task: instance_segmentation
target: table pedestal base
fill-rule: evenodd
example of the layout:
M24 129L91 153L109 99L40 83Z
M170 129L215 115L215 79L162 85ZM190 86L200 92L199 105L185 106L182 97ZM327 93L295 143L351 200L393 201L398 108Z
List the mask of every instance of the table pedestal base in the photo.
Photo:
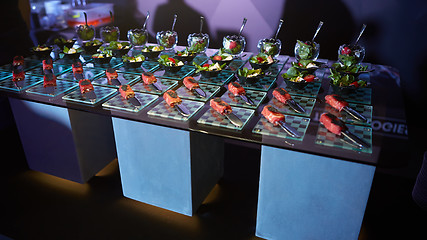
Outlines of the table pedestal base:
M109 163L116 158L116 154L111 117L80 111L12 98L9 98L10 103L27 161L30 169L42 172L62 178L81 183L86 182Z
M204 134L186 131L116 118L113 118L113 122L123 191L124 196L142 202L186 215L192 215L217 182L223 173L224 144L222 138Z
M375 170L374 166L366 165L276 148L266 146L262 146L258 206L256 236L268 239L357 239L359 233Z

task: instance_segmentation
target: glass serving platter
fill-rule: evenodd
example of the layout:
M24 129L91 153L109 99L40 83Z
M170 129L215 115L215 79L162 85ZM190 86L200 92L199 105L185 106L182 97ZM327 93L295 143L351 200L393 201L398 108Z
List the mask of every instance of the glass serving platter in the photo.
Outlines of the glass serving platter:
M78 84L78 83L67 81L56 80L57 87L51 88L54 91L48 92L51 90L48 90L44 87L42 82L26 90L27 94L28 93L45 96L50 97L56 97L61 94L66 92L71 89L79 85Z
M206 98L203 98L193 91L188 90L184 85L183 85L175 91L181 97L179 98L194 100L206 102L207 101L213 96L221 89L219 86L206 84L200 83L199 85L202 90L207 94Z
M139 75L128 73L124 73L118 72L118 80L121 84L122 85L131 85L135 83L137 81L141 79L141 75ZM117 88L120 86L116 85L112 85L108 84L108 81L105 75L99 75L99 77L95 79L92 80L92 84L97 85L109 87Z
M182 99L182 103L181 104L183 105L189 110L190 114L189 116L183 116L175 107L171 107L163 100L149 111L148 111L147 115L158 117L176 120L182 121L186 121L188 120L203 107L205 103L197 101L193 101L185 99Z
M102 107L110 109L132 112L136 113L140 111L144 108L148 106L155 101L158 97L157 95L135 92L135 99L137 99L141 104L141 106L136 106L131 103L127 100L122 97L121 94L117 94L113 97L107 101L102 104Z
M299 104L305 111L305 113L299 113L294 110L287 104L285 104L277 100L276 98L272 97L272 98L268 103L268 104L273 106L281 112L281 113L289 115L293 115L309 117L310 116L316 102L316 98L309 98L301 96L292 96L295 102Z
M43 78L44 77L40 76L33 75L26 73L25 76L25 80L17 82L13 82L12 79L12 75L0 81L0 89L12 91L17 92L23 91L41 82L43 82Z
M367 119L367 122L363 122L356 119L347 113L348 112L342 111L340 112L330 106L330 105L326 104L325 107L325 111L333 114L343 121L347 123L354 124L358 125L371 126L372 121L372 117L373 107L369 105L357 104L353 103L349 103L349 107L357 111L358 112Z
M215 111L214 109L210 107L197 121L197 123L211 126L229 129L238 130L242 130L249 120L251 119L255 112L255 110L243 108L236 107L232 107L232 113L236 115L243 123L242 127L238 127L234 125L224 116Z
M288 134L279 126L274 126L274 124L270 123L266 118L262 117L260 119L251 132L258 134L275 137L294 140L301 141L303 140L307 129L310 122L310 118L289 115L285 115L285 123L293 128L300 134L300 138L293 137Z
M367 153L372 153L372 147L369 148L363 148L361 149L349 143L349 140L343 140L346 139L329 131L320 123L319 126L316 137L315 143L321 145L336 148L350 150ZM372 130L370 127L347 124L346 125L351 133L352 133L367 143L372 146Z
M247 96L253 101L255 105L248 105L242 98L238 96L234 96L230 91L226 91L221 97L225 102L232 106L255 109L263 102L266 97L266 92L247 90L246 91L246 96Z
M76 86L76 89L62 97L64 100L76 103L91 106L95 106L109 97L116 92L117 92L117 89L98 86L94 86L94 91L96 95L96 99L94 100L87 98L82 94L81 95L80 88Z
M162 89L162 91L158 91L151 85L147 85L142 82L142 81L135 83L132 87L133 90L136 91L146 93L150 93L159 95L164 93L166 91L173 88L178 85L178 81L174 80L161 78L157 78L157 82L160 86Z

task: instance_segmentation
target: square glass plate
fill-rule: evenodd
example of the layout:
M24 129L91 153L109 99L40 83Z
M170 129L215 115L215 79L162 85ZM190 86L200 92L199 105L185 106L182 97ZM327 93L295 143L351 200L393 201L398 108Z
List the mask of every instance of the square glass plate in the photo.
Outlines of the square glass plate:
M78 84L73 82L57 80L56 82L57 86L53 88L52 87L53 91L52 92L48 92L43 86L43 82L40 83L26 90L27 93L35 94L50 97L55 97L77 86L78 86Z
M364 88L361 88L344 92L340 91L338 92L334 92L333 88L330 86L328 93L331 94L335 93L338 94L348 102L364 104L368 104L367 105L371 104L371 101L372 89L368 87Z
M24 71L26 72L38 66L42 65L42 60L40 60L29 58L24 58L24 66L25 64ZM11 63L5 64L7 65L0 66L0 71L7 72L12 72L12 65L13 59L11 59Z
M255 104L254 106L250 105L247 104L242 98L238 96L234 96L230 91L226 91L221 97L225 102L232 106L242 107L247 108L256 109L263 101L266 97L267 93L265 92L258 91L246 90L246 96L250 98L254 103Z
M337 148L342 149L357 151L357 152L372 153L372 147L369 148L363 148L361 149L349 143L350 141L329 131L322 125L324 124L320 124L317 133L315 142L320 145ZM372 130L370 127L347 124L346 125L349 131L367 143L372 146Z
M72 102L86 105L90 106L94 106L98 104L106 99L116 92L117 92L117 89L110 88L98 86L94 86L94 91L96 95L96 99L94 100L89 99L82 95L80 91L80 88L78 87L73 91L63 96L62 99Z
M162 91L161 92L156 90L153 85L147 85L142 82L137 82L134 86L133 84L132 88L136 93L136 91L146 93L156 94L158 95L162 94L166 91L178 85L178 81L174 80L161 78L157 78L157 82L160 86L162 89Z
M57 76L69 71L71 71L71 65L68 65L56 64L54 61L53 66L53 73ZM39 66L34 68L26 72L33 75L38 75L43 76L44 74L42 65Z
M358 104L354 103L349 103L349 107L357 111L358 112L367 119L367 122L363 122L356 119L343 110L343 111L340 112L333 108L328 104L325 105L325 112L328 112L333 114L343 121L347 123L354 124L358 125L371 126L372 121L372 117L373 107L369 105Z
M131 85L137 81L141 79L141 75L138 75L130 73L124 73L118 72L118 81L122 84L120 85L125 85L129 84ZM106 74L102 75L98 75L100 76L97 78L92 80L92 84L97 85L103 86L110 87L118 88L120 86L116 85L112 85L108 84L108 81L105 75Z
M94 79L102 75L103 73L105 76L105 70L107 69L101 68L90 67L84 66L83 69L83 75L85 79L88 79L92 81ZM77 81L74 77L74 75L72 71L69 71L57 76L58 79L62 80Z
M32 75L28 74L25 74L25 80L17 82L13 82L12 79L12 74L11 76L0 81L0 89L5 90L9 90L17 92L23 91L41 82L43 82L43 77L41 76Z
M138 112L149 105L157 99L158 97L157 95L135 92L135 99L137 99L141 104L141 106L136 106L131 103L127 100L122 97L120 93L116 95L107 101L102 104L102 107L111 109L124 111L133 112L137 113Z
M299 104L305 111L305 113L299 113L294 110L287 104L285 104L279 101L275 98L273 97L267 104L271 105L280 111L281 113L289 115L295 115L308 117L310 116L315 104L316 100L315 98L309 98L301 96L292 96L295 102Z
M189 110L190 114L189 116L183 116L175 107L171 107L163 100L149 111L148 110L148 115L153 116L164 118L177 120L182 121L186 121L188 120L205 105L204 104L203 102L194 101L183 99L181 104L183 105Z
M243 108L236 107L232 107L232 113L236 115L243 123L242 127L238 127L234 125L224 116L215 111L214 109L210 107L197 121L197 123L222 128L233 129L238 130L242 130L243 128L252 117L254 114L255 110Z
M293 137L288 134L279 126L275 126L262 116L252 131L253 133L258 134L275 137L295 140L302 141L304 138L307 129L310 122L310 118L289 115L285 115L285 120L286 124L294 128L299 133L301 137L297 138Z
M271 89L276 81L276 78L275 78L271 76L267 76L263 75L265 76L261 76L259 80L254 82L242 81L239 78L239 82L245 89L249 89L259 91L267 91Z
M0 71L0 81L4 79L9 79L13 77L13 75L11 71L9 72L4 71Z
M191 91L189 90L183 85L175 91L180 96L180 98L194 100L201 101L205 102L209 100L210 97L215 95L220 89L220 87L218 86L200 83L199 85L201 90L202 89L205 92L207 96L206 98L200 97L199 96L195 91Z

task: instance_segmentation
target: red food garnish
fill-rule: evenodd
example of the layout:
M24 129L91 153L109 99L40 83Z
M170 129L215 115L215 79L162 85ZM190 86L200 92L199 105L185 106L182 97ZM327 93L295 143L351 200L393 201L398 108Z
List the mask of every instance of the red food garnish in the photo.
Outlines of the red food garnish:
M261 57L257 57L258 64L259 63L260 63L264 61L265 60Z
M285 120L285 116L275 108L274 107L270 105L266 105L263 109L261 113L269 122L275 125L278 125L278 122L282 121L283 123Z
M117 79L118 78L118 74L115 69L111 68L107 68L109 69L106 69L105 74L106 72L106 76L108 83L109 84L111 85L112 84L111 80L113 79Z
M352 82L350 85L349 83L350 86L359 87L359 85L358 81L356 81Z
M217 97L215 98L210 100L210 106L216 111L222 115L231 113L232 111L232 110L231 106L222 100L221 98Z
M154 77L153 73L149 72L143 72L142 75L142 79L144 83L145 84L147 85L152 84L156 82L157 82L157 80L155 76Z
M286 103L287 100L291 99L291 95L283 88L277 88L273 90L273 96L279 101L283 103Z
M323 113L320 118L320 122L331 132L337 135L341 135L341 132L347 129L347 128L344 123L340 120L334 115L330 113Z
M130 85L121 85L119 89L119 91L121 95L124 99L128 99L134 97L135 95L134 91L131 89Z
M15 56L13 59L13 66L17 66L25 64L24 63L24 57L22 56Z
M176 63L175 59L171 58L169 58L167 59L175 64Z
M313 82L315 78L315 75L309 74L310 75L306 75L303 79L307 82Z
M187 89L192 90L196 88L197 88L201 87L199 85L192 76L188 76L183 79L183 83Z
M336 94L325 95L326 104L327 103L339 111L341 111L344 107L348 106L348 104L343 98Z
M176 93L176 92L172 90L167 90L163 95L163 97L166 102L169 106L173 107L177 104L180 104L182 101Z
M219 55L215 55L215 57L214 55L212 59L215 60L220 60L218 61L222 60L222 57Z
M82 64L79 62L74 62L72 65L72 70L74 74L79 73L83 73L83 71Z
M341 54L346 55L348 55L352 52L350 48L349 47L345 47L341 50Z
M237 42L235 41L231 41L229 45L229 49L235 49L233 48L237 47Z
M205 65L204 63L202 67L209 67L211 65L207 63Z

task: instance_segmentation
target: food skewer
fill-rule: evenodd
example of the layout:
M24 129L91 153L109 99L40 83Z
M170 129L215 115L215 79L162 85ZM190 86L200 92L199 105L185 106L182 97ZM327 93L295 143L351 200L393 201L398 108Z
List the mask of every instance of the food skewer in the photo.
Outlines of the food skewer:
M173 107L178 110L178 112L182 115L186 117L190 115L191 114L189 110L182 104L182 100L179 97L176 92L172 90L167 90L163 95L163 97L167 104L171 107Z
M244 88L237 82L230 82L228 85L228 89L234 96L238 96L239 97L247 104L253 106L255 105L253 101L246 95L246 92Z
M366 122L367 122L367 118L352 108L348 106L349 104L340 96L336 94L325 95L326 104L327 103L340 112L343 110L354 118L359 121Z
M210 106L216 111L220 114L224 116L234 125L238 127L242 127L243 126L243 122L233 113L232 114L232 110L231 106L221 99L222 98L217 97L210 100Z
M145 84L154 87L155 91L162 92L162 88L158 82L157 84L157 79L154 75L153 73L149 72L143 72L142 75L142 79L144 83Z
M194 92L198 93L195 95L203 98L206 98L207 96L207 94L201 89L199 84L195 80L192 76L188 76L183 79L183 83L186 88L193 92Z
M300 138L301 136L296 129L295 129L287 124L286 124L285 120L285 116L279 111L277 109L270 105L266 105L263 109L261 113L267 120L275 126L279 125L285 132L291 136L296 138Z
M305 109L295 101L287 91L283 88L277 88L273 90L273 96L280 102L286 104L298 113L305 113Z
M91 101L96 100L96 95L94 91L94 88L90 80L86 79L82 79L79 81L79 85L82 96L83 96L91 100Z
M141 105L141 103L135 98L135 94L130 85L122 85L119 87L119 91L122 97L127 100L133 105L136 107L142 106Z
M348 130L348 129L344 122L343 122L334 115L330 113L323 113L320 118L320 122L331 132L339 136L344 137L349 140L350 140L352 144L350 145L355 145L359 148L369 148L370 146L369 144L359 138Z

